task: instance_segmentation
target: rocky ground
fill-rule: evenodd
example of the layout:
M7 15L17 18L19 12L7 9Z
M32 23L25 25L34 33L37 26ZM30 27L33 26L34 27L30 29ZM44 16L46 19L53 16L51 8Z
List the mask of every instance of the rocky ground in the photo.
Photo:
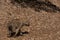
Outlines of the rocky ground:
M51 7L48 6L48 9L47 8L46 6L43 6L42 8L46 7L47 10L49 9L49 11L46 11L45 9L44 10L41 10L40 6L39 8L37 7L37 9L39 9L39 10L35 10L36 9L35 4L32 3L32 4L28 5L26 4L26 6L24 5L24 7L20 5L20 3L17 3L13 1L14 3L11 2L12 0L0 0L0 40L60 40L60 9L59 8L60 8L60 0L49 0L52 4L56 5L57 7L59 7L58 10L53 8L51 8L51 10L49 8ZM7 26L10 21L14 19L19 19L19 22L26 23L26 22L29 23L29 26L25 27L22 28L22 31L28 31L29 33L28 34L25 34L23 36L19 36L19 37L9 37L7 36L9 32L8 32L8 26ZM32 6L29 6L33 4L34 6L32 7ZM23 3L23 4L25 4ZM52 10L54 10L52 11ZM56 11L58 11L56 12ZM43 0L44 1L44 0ZM34 3L35 3L35 2ZM44 4L45 5L45 4ZM48 4L47 4L48 5ZM55 11L54 11L55 10ZM14 26L15 26L15 25Z

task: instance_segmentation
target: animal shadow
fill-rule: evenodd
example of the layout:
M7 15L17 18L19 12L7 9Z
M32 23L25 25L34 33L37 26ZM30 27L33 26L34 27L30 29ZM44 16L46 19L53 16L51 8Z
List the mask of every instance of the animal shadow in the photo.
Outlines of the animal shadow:
M58 12L56 11L60 12L60 8L58 7L54 4L49 1L44 0L46 1L39 0L41 1L35 0L14 0L10 2L14 4L16 3L23 7L23 8L27 8L28 7L33 9L38 12L40 12L42 10L48 12Z

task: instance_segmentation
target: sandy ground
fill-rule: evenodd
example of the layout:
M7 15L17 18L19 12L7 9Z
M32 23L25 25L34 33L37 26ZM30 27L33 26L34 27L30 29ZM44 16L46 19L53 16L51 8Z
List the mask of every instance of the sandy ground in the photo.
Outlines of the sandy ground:
M37 12L35 11L30 8L23 8L20 6L16 7L16 6L10 3L10 0L0 0L0 40L60 40L60 13L59 12L55 13L53 11L53 13L42 11L41 12ZM31 26L29 26L25 29L23 29L29 31L29 34L28 34L14 38L12 36L11 38L7 37L8 30L7 29L7 23L12 19L16 18L21 19L19 20L23 22L27 20L28 23L29 21L30 25ZM49 0L58 6L60 7L60 0Z

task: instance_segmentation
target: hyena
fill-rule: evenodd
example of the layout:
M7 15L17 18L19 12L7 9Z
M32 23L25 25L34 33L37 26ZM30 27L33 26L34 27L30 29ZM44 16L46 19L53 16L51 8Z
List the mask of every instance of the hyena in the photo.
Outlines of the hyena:
M21 37L24 33L25 34L29 32L22 32L21 29L23 26L29 26L29 24L27 23L22 23L18 20L15 19L15 20L10 21L8 24L8 25L9 37L15 37L20 35Z

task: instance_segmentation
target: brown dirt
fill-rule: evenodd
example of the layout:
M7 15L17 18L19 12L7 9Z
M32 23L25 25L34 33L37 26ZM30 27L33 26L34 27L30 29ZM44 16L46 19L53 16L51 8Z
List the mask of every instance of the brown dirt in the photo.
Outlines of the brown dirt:
M10 0L0 0L0 40L60 40L60 14L58 11L57 13L51 12L53 13L43 11L39 12L37 12L33 10L30 8L23 8L20 6L16 7L16 6L10 3ZM9 38L7 36L8 31L7 28L7 24L11 19L15 19L16 18L21 19L19 20L23 22L27 20L27 22L31 23L29 24L31 25L27 27L23 30L25 30L29 31L29 34L28 34L14 38L13 37ZM58 6L60 7L60 0L49 0Z

